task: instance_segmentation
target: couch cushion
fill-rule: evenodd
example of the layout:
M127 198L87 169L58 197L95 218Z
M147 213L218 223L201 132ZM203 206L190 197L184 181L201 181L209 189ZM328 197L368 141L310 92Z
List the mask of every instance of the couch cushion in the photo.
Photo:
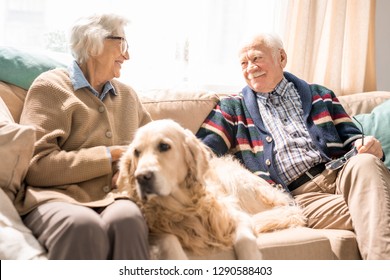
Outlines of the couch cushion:
M330 241L318 231L308 228L294 228L270 233L262 234L257 240L260 251L264 259L269 259L273 260L282 259L295 259L299 260L310 259L322 259L320 260L335 259L334 255L331 249Z
M265 259L295 259L299 260L312 259L320 260L341 259L360 259L354 234L350 231L338 230L323 230L303 227L301 228L294 228L271 233L262 234L258 239L258 245L262 254Z
M351 231L346 230L328 229L318 229L319 233L323 234L330 242L335 259L345 260L360 259L361 258L356 238L355 233Z
M390 99L390 91L373 91L371 92L367 92L354 94L343 96L339 96L338 98L340 102L343 106L348 114L352 116L359 114L369 113L378 105L389 99Z
M0 81L4 81L18 86L27 90L38 75L45 71L61 67L65 67L65 64L52 58L47 55L35 52L30 52L10 47L0 47Z
M175 120L184 127L189 129L195 134L207 116L214 107L218 100L218 96L212 93L199 91L194 92L188 91L159 90L139 94L143 104L154 120L167 118Z
M263 260L321 260L344 259L361 259L354 233L346 230L314 229L303 227L299 228L294 228L268 233L263 233L258 237L257 242ZM200 259L227 260L236 258L233 249L225 252L218 252L202 258L190 255L190 259Z
M362 124L365 135L372 135L376 137L381 143L386 156L385 163L388 168L390 168L390 130L389 132L390 124L390 100L388 100L374 108L370 114L359 114L354 117Z

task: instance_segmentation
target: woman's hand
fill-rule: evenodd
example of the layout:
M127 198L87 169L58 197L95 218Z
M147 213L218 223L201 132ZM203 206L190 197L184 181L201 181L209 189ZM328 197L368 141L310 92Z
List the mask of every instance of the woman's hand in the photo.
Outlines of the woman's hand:
M117 182L119 175L119 170L115 170L117 171L114 171L111 182L111 185L112 189L116 189L117 187Z
M112 176L111 185L114 190L117 186L117 180L119 176L119 168L118 164L119 160L124 152L127 150L128 146L110 146L108 148L110 152L112 160Z
M378 140L373 136L365 136L364 139L364 145L362 145L362 139L359 139L355 141L355 146L359 154L362 153L369 153L381 159L383 156L383 150L380 141Z
M109 147L108 147L111 154L112 162L115 162L119 160L123 153L127 150L128 146L111 146Z

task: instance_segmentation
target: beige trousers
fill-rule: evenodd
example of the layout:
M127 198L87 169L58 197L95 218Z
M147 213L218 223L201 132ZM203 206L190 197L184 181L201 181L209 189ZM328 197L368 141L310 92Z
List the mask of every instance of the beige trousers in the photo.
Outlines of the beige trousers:
M312 228L325 229L345 229L355 231L360 252L363 259L390 259L390 172L383 163L377 158L369 154L358 154L349 160L342 169L335 171L326 170L311 181L301 186L292 192L297 202L304 207L304 212L308 219L308 226Z

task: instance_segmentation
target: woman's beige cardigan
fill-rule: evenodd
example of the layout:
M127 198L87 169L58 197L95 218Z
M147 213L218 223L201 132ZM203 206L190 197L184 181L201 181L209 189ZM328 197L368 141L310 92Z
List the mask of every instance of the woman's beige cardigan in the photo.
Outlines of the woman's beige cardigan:
M132 140L137 128L151 121L150 116L143 107L135 91L130 87L116 80L111 81L118 95L108 94L102 101L85 88L74 91L70 78L66 69L56 69L41 74L34 82L27 94L20 122L22 124L32 125L36 128L37 138L35 145L35 151L26 178L27 186L21 189L16 198L15 204L20 214L25 214L38 205L48 201L62 201L94 207L106 206L122 195L115 192L111 187L112 169L109 154L106 147L116 145L128 145Z

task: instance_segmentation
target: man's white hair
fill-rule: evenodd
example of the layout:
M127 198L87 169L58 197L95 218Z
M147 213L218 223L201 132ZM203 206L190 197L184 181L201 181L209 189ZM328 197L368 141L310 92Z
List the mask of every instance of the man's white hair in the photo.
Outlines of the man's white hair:
M279 35L275 33L257 33L259 34L252 35L245 37L245 38L240 45L239 53L241 54L242 51L252 46L260 45L260 44L272 49L272 53L275 59L279 50L284 49L283 43Z

